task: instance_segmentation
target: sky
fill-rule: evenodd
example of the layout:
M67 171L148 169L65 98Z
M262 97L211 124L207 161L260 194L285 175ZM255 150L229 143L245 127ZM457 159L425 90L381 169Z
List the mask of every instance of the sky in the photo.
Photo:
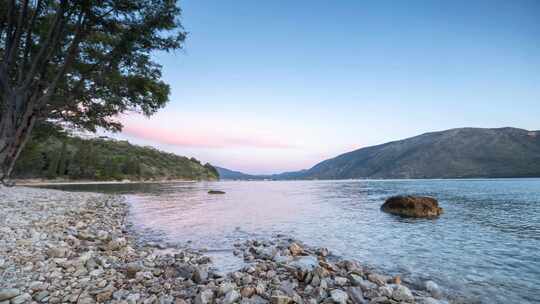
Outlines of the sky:
M183 50L154 54L155 60L163 66L163 78L171 87L170 103L150 118L132 114L123 116L124 131L114 137L199 159L215 165L248 173L275 173L309 168L321 161L355 149L430 132L459 127L515 127L540 131L540 0L438 1L417 0L405 1L229 1L186 0L179 3L183 10L182 22L188 34Z

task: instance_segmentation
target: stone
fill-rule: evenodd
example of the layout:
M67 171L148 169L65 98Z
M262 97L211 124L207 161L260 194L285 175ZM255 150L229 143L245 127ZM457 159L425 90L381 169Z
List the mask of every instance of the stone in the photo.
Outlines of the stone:
M389 286L380 286L378 289L379 294L382 296L389 297L389 298L392 297L393 289Z
M126 265L126 269L127 277L130 278L135 278L137 272L142 271L143 269L142 265L139 263L132 262L134 263L129 263Z
M217 190L210 190L209 189L208 194L213 194L211 195L218 194L223 194L227 193L225 191Z
M320 256L323 257L327 257L330 253L329 249L327 248L321 248L319 249L318 249L316 253Z
M203 291L197 294L197 295L195 298L195 304L207 304L211 303L214 297L212 290L208 289L207 289Z
M110 240L110 234L106 231L101 230L97 232L97 239L101 241L106 241Z
M293 243L289 246L289 250L293 256L303 255L304 251L304 250L300 245L296 243Z
M29 289L33 291L34 292L40 291L46 289L46 285L43 282L39 281L35 281L33 282L32 282L28 285Z
M3 288L1 289L0 290L0 301L8 300L20 295L20 290L12 288Z
M364 297L363 294L362 289L359 287L349 287L347 290L349 297L354 304L364 304L367 302Z
M13 304L22 304L32 299L31 295L27 293L25 293L11 299L10 303Z
M339 289L335 289L330 292L330 296L334 303L343 304L347 304L348 296L349 295L345 292Z
M88 296L82 296L78 298L77 304L94 304L95 302L95 301L92 297Z
M145 304L154 304L156 303L158 299L156 295L151 295L151 296L144 300L143 301L142 303Z
M68 252L68 248L64 247L60 247L54 246L56 247L52 247L47 250L47 255L51 258L62 258L66 256Z
M381 206L381 210L385 212L402 216L411 217L436 217L443 213L443 209L439 207L437 200L431 197L415 196L394 196L387 199L383 205Z
M402 285L396 285L394 289L392 294L392 298L398 301L410 302L414 302L414 297L411 292L408 288Z
M389 299L387 297L381 296L377 296L379 297L372 298L369 304L373 304L384 303L384 304L389 303L395 303L393 302L389 302Z
M140 294L136 293L132 294L130 294L126 297L126 301L130 304L134 304L137 303L140 299Z
M279 290L283 291L286 295L292 297L296 291L294 290L296 287L298 285L289 280L285 280L281 282L279 286Z
M112 290L108 290L100 293L96 296L96 300L99 302L104 302L112 298L113 291Z
M193 273L192 280L196 283L200 284L206 282L208 278L208 273L206 269L202 267L197 267Z
M107 248L108 250L115 251L119 250L127 245L127 241L125 238L121 237L120 238L116 238L112 240L108 243Z
M380 286L386 285L387 281L388 281L389 277L382 275L374 273L372 273L368 275L368 280Z
M348 282L347 278L341 277L336 277L334 280L337 285L341 286L345 286Z
M425 282L425 286L426 290L430 293L432 297L438 299L442 298L442 292L438 285L434 282L430 280Z
M283 295L273 295L270 302L273 304L287 304L293 301L292 300L290 297Z
M304 272L306 272L313 271L319 264L318 259L312 256L300 256L298 257L297 257L291 262L289 264L294 267Z
M40 302L45 298L48 296L49 296L49 292L47 290L43 290L38 292L33 295L33 299L38 302Z
M293 258L292 257L287 255L282 255L278 254L274 256L273 259L274 262L279 263L285 264L293 260Z
M266 288L264 283L260 282L256 284L255 290L258 295L262 295L266 293L265 292Z
M230 290L232 290L237 286L233 283L229 282L222 282L219 286L219 287L218 291L219 295L223 295L227 294Z
M225 296L222 303L225 304L232 304L239 300L241 296L239 292L233 289L234 290L230 290Z
M160 304L173 304L175 298L169 295L163 295L159 297L158 302Z
M253 287L249 286L241 289L240 293L242 297L246 298L250 298L252 296L256 293L256 289Z

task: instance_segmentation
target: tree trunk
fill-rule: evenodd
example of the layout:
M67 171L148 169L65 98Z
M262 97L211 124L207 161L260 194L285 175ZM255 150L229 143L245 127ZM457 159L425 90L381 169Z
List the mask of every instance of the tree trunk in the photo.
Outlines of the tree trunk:
M31 102L29 102L24 115L18 115L13 107L7 107L1 110L5 111L0 118L0 183L5 184L9 178L13 170L16 161L29 138L35 122L36 116ZM10 97L16 99L16 96Z

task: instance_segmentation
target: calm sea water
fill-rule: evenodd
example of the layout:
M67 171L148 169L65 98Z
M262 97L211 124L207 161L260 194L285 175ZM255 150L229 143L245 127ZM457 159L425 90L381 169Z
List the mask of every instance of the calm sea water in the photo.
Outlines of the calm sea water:
M329 247L335 255L355 259L391 274L400 274L416 282L432 279L443 287L449 296L465 302L492 303L538 303L540 299L540 179L492 179L488 180L471 180L287 181L219 182L75 186L61 187L68 190L93 190L128 194L132 207L131 220L136 230L150 238L157 236L167 241L207 249L216 256L216 263L224 267L237 267L239 262L230 252L233 241L251 238L269 238L279 233L298 238L311 245ZM418 194L437 197L445 212L439 219L406 219L383 213L379 209L386 197L398 194ZM207 195L209 189L226 191L226 195Z

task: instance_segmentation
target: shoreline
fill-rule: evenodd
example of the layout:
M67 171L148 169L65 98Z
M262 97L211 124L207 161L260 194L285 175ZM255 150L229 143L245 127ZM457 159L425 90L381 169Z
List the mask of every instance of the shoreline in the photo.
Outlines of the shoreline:
M283 237L272 240L251 240L231 245L234 254L245 261L245 266L239 270L225 274L212 267L211 259L202 252L188 248L167 248L161 244L139 244L137 235L131 229L127 218L129 206L122 196L82 192L70 192L22 187L0 188L0 304L45 303L135 303L223 304L242 303L249 304L328 303L353 304L376 303L448 303L442 297L439 287L433 282L426 284L426 290L412 289L399 277L390 277L374 271L354 261L331 257L327 248L312 248L299 241Z
M156 180L140 181L134 180L112 181L107 181L85 180L75 180L71 181L67 180L48 180L15 180L16 186L30 187L35 186L52 186L56 185L60 186L65 185L90 185L123 184L143 184L166 183L180 183L178 182L192 183L201 182L198 180Z

